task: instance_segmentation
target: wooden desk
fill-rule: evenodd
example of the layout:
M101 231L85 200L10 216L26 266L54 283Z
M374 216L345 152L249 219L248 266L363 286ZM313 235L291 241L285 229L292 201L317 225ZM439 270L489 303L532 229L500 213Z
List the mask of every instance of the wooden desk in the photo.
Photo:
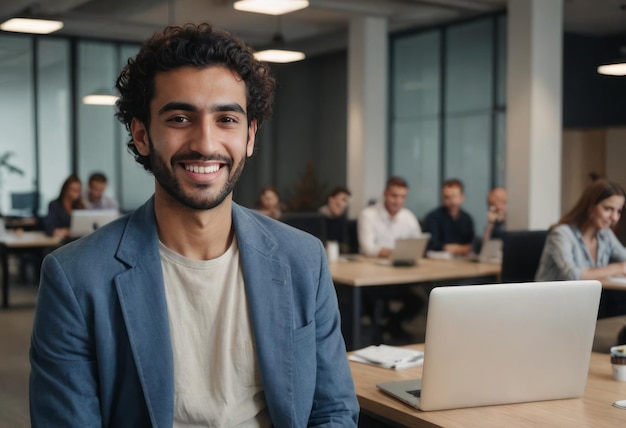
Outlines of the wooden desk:
M8 297L9 285L8 258L11 253L16 253L37 248L54 248L60 246L60 239L47 236L45 233L37 231L29 231L17 233L8 229L4 236L0 236L0 260L2 271L2 307L6 309L9 305L9 295Z
M447 285L489 283L498 282L501 266L497 264L471 262L462 260L438 260L424 259L419 262L417 266L407 267L395 267L378 264L374 258L357 257L350 261L339 261L330 264L330 270L338 295L342 316L342 329L348 350L360 349L363 345L361 341L362 287L369 287L416 285Z
M387 381L421 378L422 366L398 371L375 367L360 363L349 361L361 411L379 419L389 421L409 427L499 427L613 427L626 426L626 410L617 409L611 405L615 400L626 399L626 382L615 381L612 377L609 354L592 353L587 384L582 398L461 409L429 412L423 412L406 405L378 390L375 385ZM423 345L412 345L411 348L423 349Z

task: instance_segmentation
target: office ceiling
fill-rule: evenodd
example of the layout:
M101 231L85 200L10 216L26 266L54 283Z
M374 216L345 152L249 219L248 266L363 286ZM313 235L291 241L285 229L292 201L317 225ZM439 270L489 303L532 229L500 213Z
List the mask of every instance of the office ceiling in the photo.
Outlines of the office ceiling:
M72 35L130 41L139 41L168 24L207 21L231 31L258 48L271 42L273 36L278 32L282 33L287 43L301 48L312 41L328 46L335 40L345 45L346 31L350 18L356 16L379 16L388 18L390 30L434 25L463 19L478 15L505 9L507 0L310 0L309 8L278 17L237 11L232 6L233 0L14 0L0 2L0 19L22 14L43 17L54 17L64 21L66 27L57 34ZM564 0L564 23L566 31L603 36L626 33L626 0Z

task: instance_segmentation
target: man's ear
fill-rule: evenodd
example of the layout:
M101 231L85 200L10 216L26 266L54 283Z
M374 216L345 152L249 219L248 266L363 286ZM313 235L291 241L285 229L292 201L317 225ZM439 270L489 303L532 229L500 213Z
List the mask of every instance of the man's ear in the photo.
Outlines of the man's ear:
M143 122L142 122L136 118L133 118L131 124L131 135L136 148L139 153L143 156L149 156L149 143L148 132Z
M257 122L256 120L252 120L249 126L248 133L248 140L246 146L246 151L247 157L251 157L254 151L254 147L256 134L257 130Z

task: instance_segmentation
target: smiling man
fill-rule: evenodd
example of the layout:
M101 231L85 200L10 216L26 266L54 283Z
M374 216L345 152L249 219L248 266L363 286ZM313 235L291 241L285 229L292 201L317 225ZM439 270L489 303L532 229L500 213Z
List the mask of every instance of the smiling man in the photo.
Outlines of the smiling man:
M30 409L33 426L175 426L246 427L357 426L358 408L341 334L336 297L321 243L309 235L232 203L232 191L254 147L257 128L271 115L274 81L265 65L254 60L251 50L231 35L205 24L171 27L149 39L118 77L118 117L130 132L129 148L138 162L155 176L155 195L134 212L51 254L44 262L31 347Z

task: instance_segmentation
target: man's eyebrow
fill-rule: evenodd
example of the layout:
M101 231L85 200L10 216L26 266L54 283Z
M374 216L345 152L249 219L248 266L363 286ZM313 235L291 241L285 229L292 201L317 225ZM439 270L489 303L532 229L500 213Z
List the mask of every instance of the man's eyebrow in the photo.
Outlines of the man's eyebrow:
M159 109L158 113L159 115L170 111L180 110L185 111L193 112L197 112L198 108L194 105L189 103L181 102L169 102Z
M158 112L159 115L170 111L180 110L184 111L195 112L199 111L198 107L192 104L183 102L171 102L164 105ZM245 115L246 113L242 106L237 103L231 103L227 104L218 104L212 107L210 111L213 112L237 112Z
M241 105L237 103L232 103L228 104L219 104L214 106L211 109L212 112L237 112L245 115L246 113Z

